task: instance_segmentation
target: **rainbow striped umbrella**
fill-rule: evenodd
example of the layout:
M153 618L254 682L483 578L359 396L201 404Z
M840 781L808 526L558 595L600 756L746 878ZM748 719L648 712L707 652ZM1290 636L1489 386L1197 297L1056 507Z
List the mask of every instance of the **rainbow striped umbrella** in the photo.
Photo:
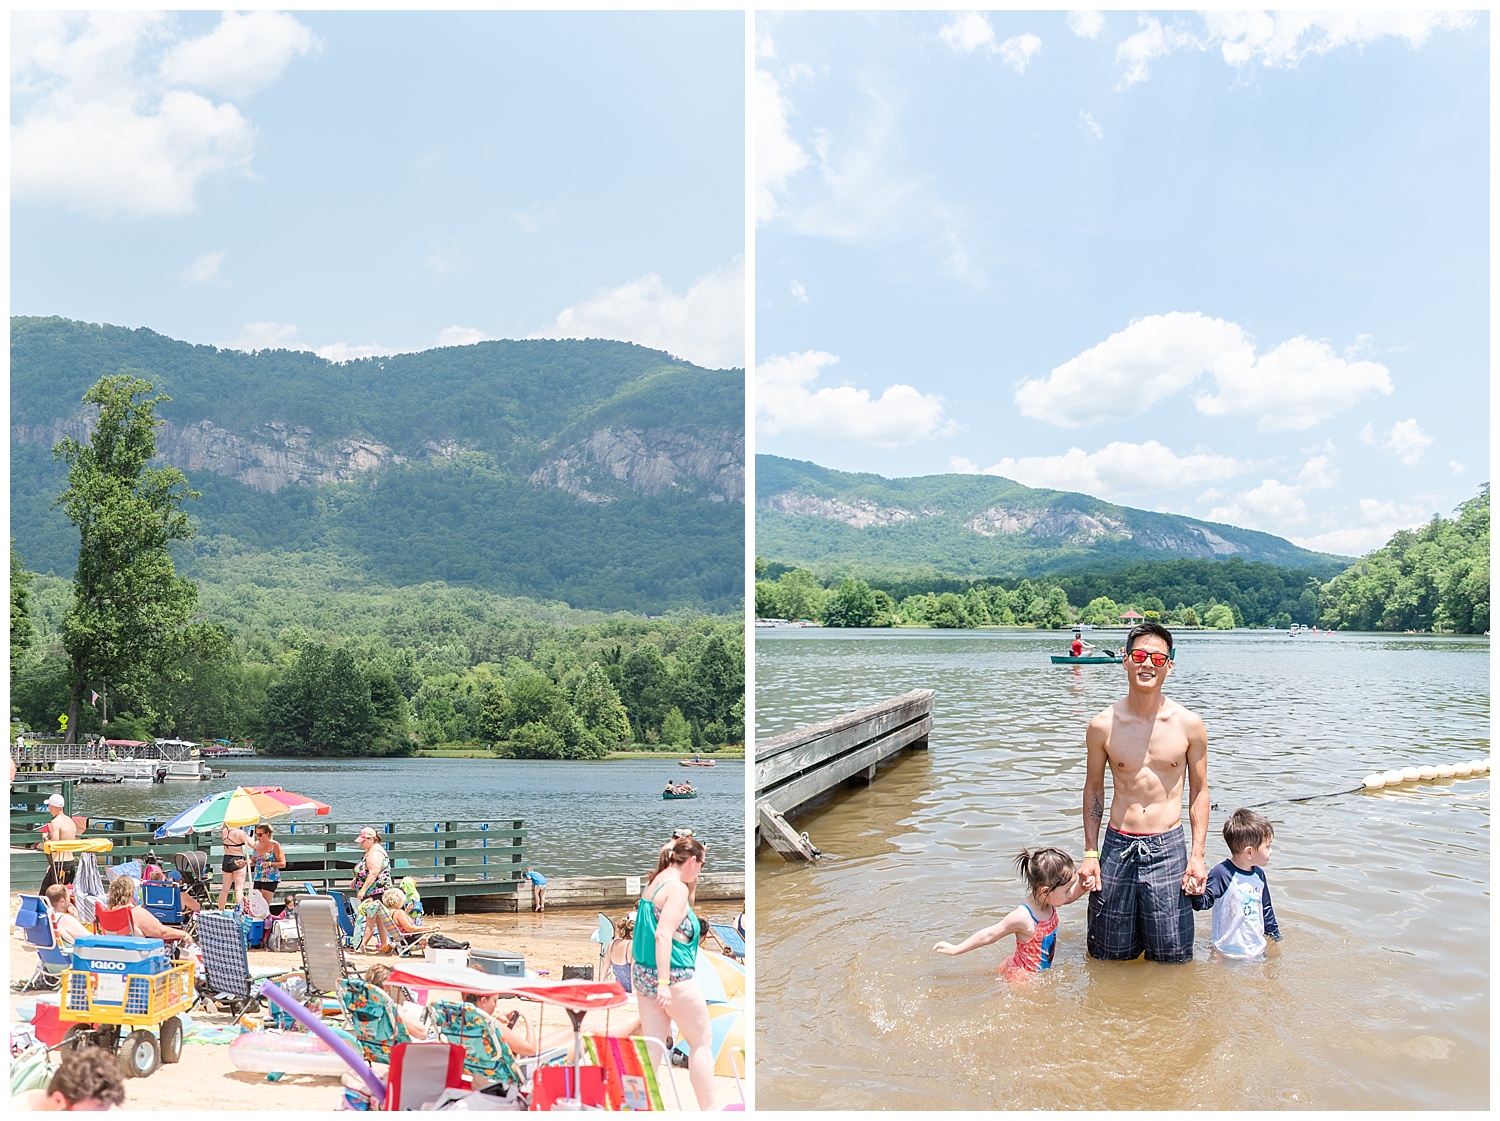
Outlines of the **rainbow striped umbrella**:
M285 791L279 787L238 787L233 790L207 796L157 829L154 837L181 836L195 831L205 832L228 826L249 826L264 819L290 816L300 818L329 814L330 807L311 798Z

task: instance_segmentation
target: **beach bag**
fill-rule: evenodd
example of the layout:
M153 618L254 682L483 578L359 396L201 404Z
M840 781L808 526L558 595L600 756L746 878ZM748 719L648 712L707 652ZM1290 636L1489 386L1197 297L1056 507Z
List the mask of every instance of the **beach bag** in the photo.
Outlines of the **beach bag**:
M427 938L427 946L432 949L455 950L467 950L471 947L469 941L461 941L453 939L441 933L434 933Z
M270 914L270 908L269 904L259 890L251 889L244 897L242 903L245 911L252 920L266 920Z
M271 932L268 938L266 949L273 952L288 952L300 949L300 943L295 918L281 918L274 921L271 926Z

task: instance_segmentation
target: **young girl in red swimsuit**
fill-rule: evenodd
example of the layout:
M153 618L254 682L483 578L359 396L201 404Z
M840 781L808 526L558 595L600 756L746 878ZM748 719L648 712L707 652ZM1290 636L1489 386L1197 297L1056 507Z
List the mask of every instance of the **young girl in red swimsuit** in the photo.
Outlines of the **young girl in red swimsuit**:
M1016 859L1017 869L1027 881L1030 889L1027 899L997 924L977 931L957 946L941 940L933 948L938 953L957 955L997 942L1009 935L1015 935L1017 942L1014 954L999 967L999 975L1008 980L1020 980L1051 966L1058 923L1057 907L1074 901L1084 894L1071 857L1056 848L1044 848L1031 852L1024 849Z

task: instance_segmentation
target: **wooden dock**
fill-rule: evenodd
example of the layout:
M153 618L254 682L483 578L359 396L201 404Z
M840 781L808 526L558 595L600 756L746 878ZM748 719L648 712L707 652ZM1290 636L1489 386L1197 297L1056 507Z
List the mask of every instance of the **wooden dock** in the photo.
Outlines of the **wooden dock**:
M867 784L874 780L880 764L907 748L926 749L932 725L933 690L919 689L820 723L799 728L755 744L755 796L757 837L789 860L812 860L819 854L809 840L791 827L786 818L829 793L850 783Z

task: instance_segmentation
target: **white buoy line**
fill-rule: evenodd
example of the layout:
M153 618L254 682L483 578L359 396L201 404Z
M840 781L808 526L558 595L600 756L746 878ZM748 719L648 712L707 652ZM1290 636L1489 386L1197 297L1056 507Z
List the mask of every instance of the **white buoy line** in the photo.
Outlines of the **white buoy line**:
M1487 758L1452 764L1445 764L1389 770L1382 773L1371 773L1363 779L1363 790L1377 790L1412 783L1442 779L1475 777L1487 774L1491 767Z

